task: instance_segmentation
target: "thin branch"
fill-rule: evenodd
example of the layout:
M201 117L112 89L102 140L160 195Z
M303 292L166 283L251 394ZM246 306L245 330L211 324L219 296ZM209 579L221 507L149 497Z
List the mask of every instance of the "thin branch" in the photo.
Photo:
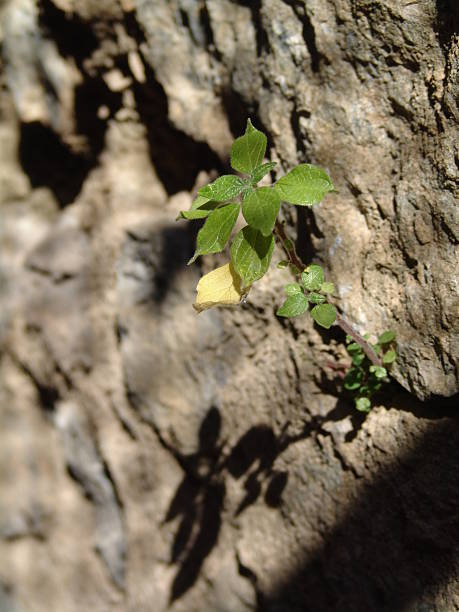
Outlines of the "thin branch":
M382 366L382 361L376 354L369 343L357 332L347 323L339 313L337 313L336 320L336 324L347 334L352 337L355 342L359 344L364 352L368 358L373 364L378 366Z
M295 266L302 272L306 267L298 255L296 251L295 246L292 240L288 238L287 233L286 235L284 224L277 219L276 218L275 226L274 230L280 240L283 249L289 261ZM291 249L287 248L291 244Z
M301 272L307 267L298 255L293 242L287 235L285 229L284 224L278 220L276 220L274 231L277 236L289 262L297 268ZM365 354L373 365L381 366L382 362L371 346L357 331L353 329L338 312L335 323L358 344L360 345Z

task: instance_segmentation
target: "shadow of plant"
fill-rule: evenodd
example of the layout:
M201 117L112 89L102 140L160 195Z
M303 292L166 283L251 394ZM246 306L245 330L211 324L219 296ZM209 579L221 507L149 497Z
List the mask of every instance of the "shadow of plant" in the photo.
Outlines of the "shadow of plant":
M171 563L179 563L179 569L171 588L170 600L173 601L185 593L196 581L203 562L217 542L221 526L221 517L226 490L222 475L222 447L218 442L221 425L221 418L218 409L211 407L201 425L199 432L199 447L197 453L182 457L181 463L185 471L185 475L172 500L165 519L168 522L181 517L171 550Z
M217 408L211 407L200 426L198 452L186 456L176 455L185 474L172 500L165 518L165 523L180 518L171 549L171 562L179 566L171 588L170 603L179 598L191 588L197 579L204 561L216 545L222 525L222 515L225 508L227 478L238 480L244 477L243 486L245 493L233 513L233 517L239 516L263 494L264 503L273 509L282 505L282 495L288 482L288 472L275 469L275 461L290 445L314 434L331 435L323 426L331 421L341 420L352 408L343 402L338 402L335 408L324 417L316 418L307 423L299 433L292 435L288 434L289 422L285 424L280 434L276 435L272 428L264 424L252 426L231 448L220 437L221 417ZM457 417L450 402L437 416L431 409L428 418L440 418L440 423L447 421L445 426L451 427L451 421L456 424L456 429L451 429L451 436L457 435ZM291 597L295 598L295 593L301 592L295 577L292 582L297 590L291 591L291 584L273 598L277 602L284 599L289 602L285 610L310 609L292 606ZM381 498L377 507L382 507L385 495L378 485L376 489ZM319 599L326 596L318 592L314 595ZM367 526L371 520L365 519L362 524ZM348 548L352 550L352 538ZM365 600L363 595L359 607ZM434 436L441 437L441 431ZM422 461L422 454L416 459ZM370 516L376 516L373 509ZM326 609L320 606L313 609ZM303 571L301 580L305 580ZM276 608L276 603L270 610Z
M367 482L356 499L328 533L322 545L304 559L290 576L263 599L262 612L295 612L316 611L339 612L381 612L409 610L453 610L457 587L458 556L457 545L459 538L457 468L459 464L459 422L457 409L448 416L444 413L439 417L430 411L430 425L407 452L395 454L388 463L377 471L373 480Z
M288 481L288 473L273 470L273 465L276 458L286 449L290 442L284 430L278 438L271 428L265 425L259 425L251 428L243 435L232 449L225 463L225 468L233 478L238 479L248 472L243 486L246 492L244 497L239 504L235 513L236 516L240 515L243 511L257 500L261 493L266 482L265 501L271 507L280 506L282 493Z
M180 464L186 474L177 489L166 514L165 523L170 522L180 517L178 526L171 549L170 563L178 564L178 570L171 588L170 603L179 598L192 587L199 575L203 562L217 543L222 523L222 516L226 495L226 478L231 477L237 480L245 476L243 486L245 493L234 512L236 518L263 495L265 504L272 509L281 505L283 492L288 482L288 473L274 468L275 460L293 443L306 438L313 432L328 433L321 429L321 421L314 420L307 424L299 434L288 435L288 422L278 436L270 427L264 424L251 427L229 450L220 439L221 417L217 407L211 407L202 422L198 436L199 445L196 453L180 457Z

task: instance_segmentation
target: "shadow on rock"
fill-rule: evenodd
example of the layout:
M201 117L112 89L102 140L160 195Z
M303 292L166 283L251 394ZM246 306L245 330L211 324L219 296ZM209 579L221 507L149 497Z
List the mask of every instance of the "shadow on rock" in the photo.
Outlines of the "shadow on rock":
M193 253L196 234L200 226L199 223L192 226L186 225L165 225L160 228L147 228L142 225L127 231L118 268L119 275L122 282L133 284L137 287L134 291L136 303L144 303L156 307L161 306L175 288L177 275L187 270L186 264Z
M251 427L229 450L220 439L221 417L217 407L211 407L202 423L199 432L199 447L197 453L177 457L185 475L172 500L165 518L165 523L179 518L179 523L171 549L171 563L178 564L178 571L172 585L170 596L171 602L179 598L192 587L198 577L204 561L216 545L222 524L222 517L226 496L226 479L230 477L237 480L245 476L243 487L246 493L234 512L235 518L257 501L260 495L264 494L264 503L272 509L281 505L283 492L288 482L288 473L273 468L275 461L291 444L308 437L314 432L322 431L318 421L309 422L298 435L287 434L288 422L277 437L271 427L263 424Z
M226 491L221 472L221 464L222 448L218 441L220 433L221 419L218 409L213 406L208 412L201 425L199 433L199 450L195 453L181 458L181 463L186 475L178 488L168 510L165 521L169 522L181 516L171 551L171 562L179 564L179 569L171 587L170 601L174 601L184 594L195 582L205 559L217 543L221 525L221 518Z
M146 63L145 67L146 83L135 83L133 87L136 105L140 118L146 129L151 161L159 178L164 186L168 194L172 195L180 191L190 191L194 186L198 173L202 170L210 171L215 169L222 173L224 168L221 161L205 142L201 142L194 139L175 127L169 119L167 97L162 86L156 78L152 69Z
M432 424L431 429L406 456L395 456L389 467L382 469L373 483L364 489L353 507L348 510L345 517L327 536L325 545L308 559L277 591L263 598L262 612L315 612L319 610L346 612L420 610L437 609L433 602L438 596L438 590L446 583L453 583L457 572L457 545L459 541L457 469L459 462L459 422L457 417Z

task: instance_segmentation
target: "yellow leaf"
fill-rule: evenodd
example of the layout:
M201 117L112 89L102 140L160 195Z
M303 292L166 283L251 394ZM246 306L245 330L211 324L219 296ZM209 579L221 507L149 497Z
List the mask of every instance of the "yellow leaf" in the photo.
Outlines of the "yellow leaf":
M241 290L241 280L233 268L232 264L228 263L212 271L201 278L197 286L197 296L195 304L192 306L199 312L217 306L227 306L238 305L248 290Z

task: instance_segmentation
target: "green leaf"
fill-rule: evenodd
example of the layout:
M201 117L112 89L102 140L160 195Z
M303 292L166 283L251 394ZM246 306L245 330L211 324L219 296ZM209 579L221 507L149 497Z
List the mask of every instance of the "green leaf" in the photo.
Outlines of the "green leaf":
M320 304L324 302L326 299L326 297L325 296L318 293L313 293L315 292L308 294L308 300L312 303L316 304Z
M187 211L180 211L180 212L176 220L183 218L190 220L201 219L207 217L211 211L215 209L219 204L218 202L210 200L209 198L198 195L193 202L189 210Z
M200 195L198 195L193 201L191 205L190 210L194 210L199 209L207 205L207 204L212 201L207 197Z
M325 171L315 166L308 164L301 164L291 170L288 174L281 178L276 182L275 187L283 201L293 204L310 206L321 201L325 194L334 190L333 184Z
M367 386L368 394L373 394L380 389L382 385L382 381L372 377L367 381ZM361 388L361 392L363 393L362 389L364 388Z
M239 204L233 203L227 205L212 212L199 232L197 238L197 246L195 254L188 263L188 265L194 262L199 255L211 253L216 253L222 251L229 239L239 213Z
M395 332L391 330L388 330L381 334L378 339L378 344L386 344L394 340L396 336Z
M330 304L321 304L314 307L311 311L311 315L314 320L321 326L328 329L334 322L336 318L336 310L334 306Z
M249 285L256 280L260 279L266 272L270 263L274 247L274 239L273 235L265 236L259 231L249 226L246 226L236 234L231 247L231 254L234 268L239 276L241 277L245 286Z
M203 209L198 209L196 210L180 211L180 212L176 220L183 218L189 220L194 220L206 218L210 214L211 210L210 208L209 210Z
M198 194L214 201L221 202L232 199L240 194L247 186L245 182L240 177L233 175L223 175L215 180L215 181L199 189Z
M357 410L368 413L370 411L371 407L371 402L368 398L364 397L359 397L355 399L355 405Z
M218 202L210 201L201 208L193 210L181 211L178 218L184 218L188 220L193 220L202 219L208 217L210 214L219 204Z
M354 368L350 368L346 374L344 378L344 387L348 390L353 391L360 388L361 382L363 378L363 372L359 369Z
M252 183L256 184L268 173L273 170L277 163L278 162L268 162L256 167L251 174L251 179Z
M388 364L393 363L395 360L397 356L396 351L395 351L391 349L386 352L383 357L383 363Z
M278 309L276 314L279 316L288 317L293 317L298 316L303 314L307 311L308 307L308 302L305 295L301 292L288 296L283 305Z
M324 282L322 285L320 290L325 294L331 294L334 292L335 288L333 283L329 282Z
M265 236L271 235L280 207L280 199L277 193L271 187L261 187L249 195L243 200L242 211L244 217L249 225L260 231Z
M362 352L363 354L363 350L359 344L355 342L353 342L346 347L346 348L349 354Z
M255 188L252 186L248 186L246 187L245 187L241 195L242 195L242 201L243 201L255 192Z
M283 269L289 266L289 261L285 260L281 260L277 265L278 270L279 269Z
M352 359L352 363L356 366L357 366L361 365L365 358L365 355L363 351L361 352L359 352L355 353Z
M297 294L303 292L301 286L297 283L292 283L290 284L289 284L284 287L285 293L289 296Z
M320 289L322 284L324 281L324 274L322 269L319 265L312 264L307 267L305 271L303 271L301 276L303 284L306 290L311 291L316 291Z
M245 173L250 174L261 165L265 154L267 143L267 138L263 133L253 127L250 119L248 119L245 134L234 141L231 150L231 165L234 170Z
M376 366L372 365L369 369L370 372L373 373L376 378L379 379L385 378L387 376L387 372L386 368L380 366Z

